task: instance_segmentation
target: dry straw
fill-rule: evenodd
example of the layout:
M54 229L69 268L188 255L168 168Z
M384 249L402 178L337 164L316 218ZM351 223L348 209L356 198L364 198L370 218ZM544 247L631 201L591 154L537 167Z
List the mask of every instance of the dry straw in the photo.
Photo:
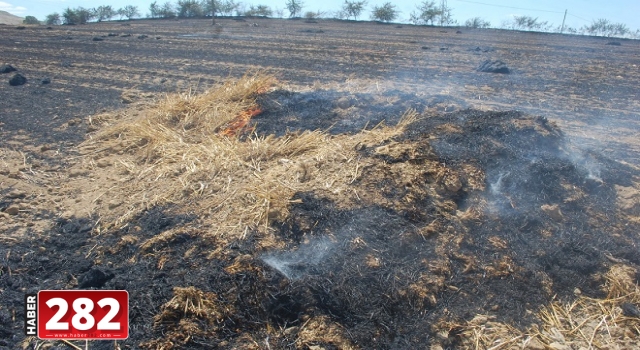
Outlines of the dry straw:
M623 265L614 265L604 277L606 282L604 287L608 297L601 299L580 297L569 303L554 302L542 309L539 314L539 322L526 331L519 330L507 324L496 322L486 316L478 316L460 327L464 330L460 336L465 349L558 349L636 349L640 343L640 318L627 316L621 307L625 304L638 305L640 301L640 290L635 282L636 269Z
M172 204L196 214L209 229L206 234L223 241L245 239L249 232L258 233L262 248L279 246L270 229L273 222L283 220L287 217L292 198L297 191L325 190L329 195L348 192L350 184L360 176L362 168L356 148L360 144L377 144L401 134L407 126L416 119L417 113L408 111L396 126L388 127L382 124L354 135L341 135L333 136L319 130L291 133L281 136L251 134L243 138L228 132L239 116L243 117L259 108L256 102L257 96L274 88L276 82L273 77L261 74L248 74L241 78L224 83L201 94L189 93L169 95L154 105L102 127L83 147L87 158L114 157L114 170L123 175L116 190L126 195L125 210L117 217L107 218L114 213L102 210L102 230L124 225L134 216L154 206ZM141 243L144 249L152 249L155 244L170 241L172 233L178 234L182 230L173 230Z

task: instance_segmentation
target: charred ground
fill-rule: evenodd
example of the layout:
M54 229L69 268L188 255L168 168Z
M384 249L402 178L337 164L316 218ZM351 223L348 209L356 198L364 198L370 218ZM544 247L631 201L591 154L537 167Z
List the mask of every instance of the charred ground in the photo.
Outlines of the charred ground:
M42 289L89 288L128 289L131 301L131 338L116 345L122 348L212 348L414 348L422 346L463 347L464 324L482 313L524 330L537 322L539 308L557 299L569 302L581 293L591 297L606 297L605 274L618 263L635 268L634 283L638 283L638 218L640 207L637 130L638 43L625 41L621 47L604 46L606 40L537 34L478 31L443 33L435 28L332 22L255 20L259 27L224 19L219 32L199 21L140 21L127 26L103 24L47 30L39 27L18 32L3 26L5 45L17 47L3 57L33 80L21 87L3 86L2 149L2 252L0 324L1 345L10 348L22 342L22 295ZM328 130L312 148L274 156L273 163L288 171L273 185L287 193L286 206L267 208L265 221L244 231L240 237L223 237L227 226L213 225L210 217L225 210L203 206L201 198L188 196L138 209L129 203L124 179L133 179L128 160L144 164L154 157L120 145L89 149L77 146L106 128L97 121L125 102L134 104L114 120L142 116L162 93L197 83L203 86L221 82L226 75L243 73L249 68L270 68L285 84L257 98L263 113L254 119L255 136L305 141L305 131ZM515 73L508 76L484 75L473 70L487 53L509 58ZM410 107L418 110L417 118L396 131L375 133L377 123L396 124ZM325 143L337 144L334 153L344 152L344 159L311 152ZM95 42L90 39L109 32L130 33ZM181 311L186 299L200 301L199 308ZM39 85L36 77L52 75L52 85ZM161 191L170 181L150 185L149 193ZM94 342L92 348L114 348L114 344ZM303 31L311 26L323 28L323 33ZM346 29L363 31L358 37L348 35ZM238 142L253 142L250 134Z

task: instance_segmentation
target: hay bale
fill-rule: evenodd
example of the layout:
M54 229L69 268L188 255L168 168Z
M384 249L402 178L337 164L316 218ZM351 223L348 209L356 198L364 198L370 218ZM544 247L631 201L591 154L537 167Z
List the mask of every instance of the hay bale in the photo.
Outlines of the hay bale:
M510 70L504 62L499 60L484 60L476 70L479 72L493 73L504 74L509 74Z

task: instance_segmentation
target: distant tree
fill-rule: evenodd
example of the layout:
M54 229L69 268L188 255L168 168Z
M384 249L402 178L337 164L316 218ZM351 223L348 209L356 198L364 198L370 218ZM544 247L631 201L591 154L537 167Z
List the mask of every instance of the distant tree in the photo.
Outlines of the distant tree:
M535 18L527 16L514 16L513 19L513 28L516 29L522 29L531 28L535 26L537 21L537 18Z
M74 9L69 8L65 9L62 15L63 21L64 24L68 25L85 24L94 18L94 14L92 10L86 9L82 7L78 7Z
M373 10L371 15L373 19L385 22L389 22L394 20L398 17L398 12L395 5L390 2L386 2L381 6L375 6Z
M149 12L148 17L153 18L161 17L160 16L160 7L157 3L157 1L155 1L151 3L149 7Z
M611 25L611 23L608 19L600 19L594 20L590 25L586 26L584 26L584 30L588 33L592 35L605 35Z
M79 24L78 14L72 9L68 7L67 7L62 14L62 20L63 24L70 25L74 25Z
M621 23L614 23L611 28L611 30L608 34L608 36L624 36L631 32L630 31L630 30L625 24Z
M137 6L128 5L123 8L121 8L116 11L120 18L121 20L124 16L125 17L130 20L131 18L140 16Z
M176 9L175 9L173 4L172 3L167 1L161 6L159 8L158 16L162 18L171 18L176 17Z
M276 8L275 8L273 12L275 17L278 18L284 18L284 9Z
M613 23L606 19L599 19L595 20L588 26L583 27L584 31L592 35L612 37L615 36L624 36L630 33L629 28L625 24L621 23Z
M572 34L578 34L579 32L579 30L573 27L567 26L566 25L563 29L564 34L565 33ZM559 26L556 30L556 32L560 32L562 28Z
M542 22L538 21L537 16L536 18L528 16L514 16L512 21L507 22L507 26L515 30L527 30L546 31L550 30L551 26L547 21Z
M90 21L94 19L95 19L95 14L93 10L84 8L82 7L78 7L73 11L75 11L78 17L79 24L85 24Z
M219 12L220 5L220 1L218 0L202 0L200 5L202 9L203 15L208 16L215 17Z
M204 15L212 17L214 25L215 23L215 17L219 14L225 16L231 16L238 8L240 4L235 2L234 0L202 0L201 5Z
M348 16L346 12L342 9L337 11L332 12L334 20L335 19L342 19L340 20L348 19Z
M304 3L300 0L287 0L286 5L286 7L290 14L290 18L297 17L299 17L301 13Z
M177 7L177 13L178 17L188 18L191 17L200 17L204 15L204 12L200 3L196 0L178 0Z
M269 6L265 5L259 5L255 6L251 4L249 10L245 11L244 15L247 16L260 16L271 17L273 14L273 12Z
M32 16L26 16L24 20L23 19L23 24L36 25L40 24L40 22L36 17Z
M314 19L322 17L324 14L325 13L321 12L319 10L315 12L311 11L308 11L304 13L304 18L309 19Z
M436 6L435 1L424 1L417 6L417 11L413 11L410 15L410 21L417 25L425 24L429 24L433 25L435 20L439 17L442 13L441 7Z
M345 0L344 5L343 3L342 11L345 17L350 18L348 17L353 17L355 21L359 17L367 3L366 1L351 1Z
M228 0L224 1L219 2L219 13L225 16L231 16L236 9L238 8L239 4L240 3L237 3L232 0Z
M573 35L579 34L583 34L584 30L583 29L579 29L565 25L564 28L562 25L558 25L554 28L551 27L553 26L549 26L549 31L552 32L558 33L575 34Z
M216 17L220 10L220 1L218 0L202 0L200 5L202 9L203 15L212 17L212 25L215 25Z
M273 16L273 12L271 8L269 6L265 5L259 5L256 7L256 11L258 15L262 16L269 17Z
M457 21L453 19L452 12L453 8L449 7L446 0L442 0L441 6L440 7L439 20L440 26L449 25L454 25L458 22Z
M114 17L117 13L110 5L106 5L108 6L100 6L96 8L92 9L93 14L99 23L100 22L104 20L108 20Z
M46 16L45 23L47 25L57 25L61 24L60 14L56 13L53 13Z
M471 28L488 28L492 25L491 24L490 22L486 21L480 17L474 17L465 21L465 26Z

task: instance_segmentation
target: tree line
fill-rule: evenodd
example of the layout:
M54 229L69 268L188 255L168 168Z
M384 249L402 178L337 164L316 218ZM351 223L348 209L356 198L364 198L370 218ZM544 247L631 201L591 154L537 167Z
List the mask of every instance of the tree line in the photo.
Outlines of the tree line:
M308 19L327 17L358 20L363 15L368 4L366 0L345 0L340 10L333 13L307 11L303 15L304 2L300 0L285 0L284 9L273 9L266 5L247 4L233 0L178 0L177 2L167 1L160 3L154 0L149 6L146 18L189 18L227 16L245 16L284 17L285 8L290 18L303 16ZM586 34L611 37L620 36L629 36L640 38L640 30L633 32L623 23L614 23L604 19L594 20L591 24L578 28L554 26L546 21L540 21L537 17L525 16L515 16L510 20L502 23L498 28L517 30L552 32L561 32L573 34ZM83 24L93 21L108 21L117 17L121 20L142 17L138 7L130 5L117 9L107 5L93 8L78 7L65 9L61 14L53 13L47 16L44 23L48 25L64 24L68 25ZM453 10L446 1L424 0L409 14L409 21L416 25L438 25L442 26L461 25L453 17ZM392 1L379 5L374 5L370 11L370 19L382 22L392 22L398 19L400 12ZM492 24L480 17L473 17L461 24L470 28L491 28ZM34 16L27 16L23 22L27 24L40 24Z
M140 16L137 6L128 5L122 8L116 9L109 5L92 8L77 7L73 9L68 7L62 14L54 13L47 15L44 22L48 25L54 25L65 24L69 25L84 24L94 20L99 22L113 19L113 18L117 17L121 20L125 18L130 19L135 18ZM29 16L27 16L26 21Z

